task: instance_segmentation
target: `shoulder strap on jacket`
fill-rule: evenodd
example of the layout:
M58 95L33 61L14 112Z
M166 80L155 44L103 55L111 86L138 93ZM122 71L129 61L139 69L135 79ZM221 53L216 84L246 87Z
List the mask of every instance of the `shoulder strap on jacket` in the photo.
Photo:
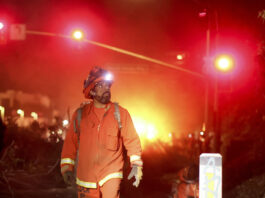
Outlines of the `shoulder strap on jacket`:
M115 111L114 114L116 120L117 120L119 129L120 131L122 127L120 115L119 106L117 102L114 102Z

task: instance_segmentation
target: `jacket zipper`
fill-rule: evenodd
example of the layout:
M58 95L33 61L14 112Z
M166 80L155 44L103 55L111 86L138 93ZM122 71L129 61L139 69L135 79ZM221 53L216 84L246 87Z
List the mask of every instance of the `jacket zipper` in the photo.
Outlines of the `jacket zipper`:
M106 110L106 111L103 116L100 122L97 127L97 132L98 130L97 137L98 149L97 156L97 160L96 161L98 165L99 163L99 150L100 152L99 145L100 135L99 131L100 133L101 124L103 123L104 119L107 114L108 110L110 107L110 106L104 110Z

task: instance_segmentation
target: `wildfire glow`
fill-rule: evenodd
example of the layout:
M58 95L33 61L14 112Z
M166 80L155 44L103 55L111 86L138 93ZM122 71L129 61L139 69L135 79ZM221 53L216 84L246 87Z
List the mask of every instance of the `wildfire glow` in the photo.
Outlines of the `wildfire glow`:
M117 92L118 94L112 94L116 96L112 100L118 100L120 105L126 108L129 112L131 116L134 126L140 138L142 147L146 152L148 152L153 149L159 152L163 152L163 145L173 146L173 141L182 135L180 134L181 128L178 123L179 117L174 113L175 111L173 107L170 109L166 103L162 102L156 97L159 90L153 83L149 82L148 77L144 76L145 79L143 79L138 82L138 79L133 77L133 85L127 86L131 79L127 79L129 77L124 77L126 79L122 79L118 78L112 90L114 93ZM116 83L122 85L116 89ZM126 80L123 86L122 82Z
M164 126L161 120L159 122L159 116L154 114L151 110L146 116L146 112L137 111L137 114L141 113L143 114L139 115L132 114L132 117L135 128L140 137L142 146L145 147L148 143L152 143L157 141L166 142L171 145L172 144L171 139L172 134L168 131L170 131L165 124Z

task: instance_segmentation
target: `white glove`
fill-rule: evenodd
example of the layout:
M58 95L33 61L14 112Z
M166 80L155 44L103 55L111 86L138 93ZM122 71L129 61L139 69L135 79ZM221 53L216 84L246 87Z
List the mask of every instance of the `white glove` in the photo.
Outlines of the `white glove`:
M140 183L140 179L141 180L143 175L142 168L141 166L133 165L130 173L128 177L128 180L130 180L134 175L135 179L135 183L134 181L133 186L138 187Z

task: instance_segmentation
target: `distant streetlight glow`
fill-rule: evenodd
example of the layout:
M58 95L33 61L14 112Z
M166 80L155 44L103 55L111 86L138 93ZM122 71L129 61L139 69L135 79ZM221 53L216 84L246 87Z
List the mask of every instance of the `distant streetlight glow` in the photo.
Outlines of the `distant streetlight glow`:
M24 111L20 109L18 109L17 112L17 114L19 114L21 118L24 118Z
M76 30L72 33L72 37L76 40L82 40L84 36L83 32L80 30Z
M31 116L32 116L34 120L38 120L38 114L35 112L31 112Z
M232 57L228 55L220 55L216 57L215 61L215 65L216 69L218 69L220 71L227 72L231 71L234 67L234 61Z
M202 18L206 16L207 16L207 11L208 10L204 9L202 10L198 13L198 15L201 19Z
M63 120L63 125L64 127L68 125L69 123L69 121L67 120Z
M4 25L1 21L0 24L0 30L4 28Z
M176 56L177 60L183 60L183 55L181 54L179 54Z

